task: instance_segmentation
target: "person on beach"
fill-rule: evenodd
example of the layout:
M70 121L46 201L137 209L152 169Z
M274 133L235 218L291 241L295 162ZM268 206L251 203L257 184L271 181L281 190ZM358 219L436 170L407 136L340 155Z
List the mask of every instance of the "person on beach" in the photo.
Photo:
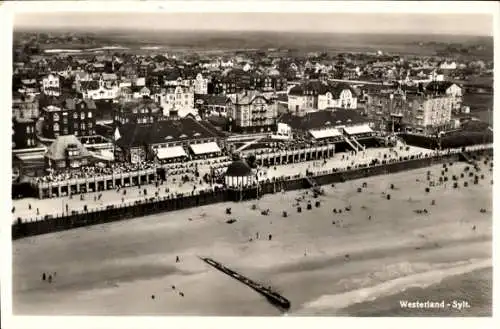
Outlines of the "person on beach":
M48 278L48 282L51 283L52 283L52 275L49 275Z
M176 256L176 263L179 263L180 261L179 256Z
M46 280L46 276L45 271L42 275L42 280L45 281Z

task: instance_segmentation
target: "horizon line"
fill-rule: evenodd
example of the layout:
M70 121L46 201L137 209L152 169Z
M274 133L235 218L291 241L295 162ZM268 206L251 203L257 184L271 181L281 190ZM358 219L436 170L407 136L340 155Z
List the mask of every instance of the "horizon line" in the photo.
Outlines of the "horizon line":
M368 31L364 32L354 31L344 31L340 32L332 31L289 30L275 30L271 29L267 30L263 29L240 29L236 28L231 30L212 28L214 29L198 29L200 30L185 28L169 28L157 29L146 27L109 27L87 26L73 26L69 27L49 26L15 26L15 23L13 27L13 32L37 32L42 31L65 32L86 32L91 33L94 31L125 31L148 32L154 32L158 33L165 32L183 32L206 33L211 33L215 32L222 33L233 33L237 32L254 33L270 33L291 34L295 33L310 34L339 34L362 35L397 35L420 36L452 36L475 37L485 37L494 38L493 34L446 33L442 32L435 33L431 32L399 32L395 31L391 32L379 31Z

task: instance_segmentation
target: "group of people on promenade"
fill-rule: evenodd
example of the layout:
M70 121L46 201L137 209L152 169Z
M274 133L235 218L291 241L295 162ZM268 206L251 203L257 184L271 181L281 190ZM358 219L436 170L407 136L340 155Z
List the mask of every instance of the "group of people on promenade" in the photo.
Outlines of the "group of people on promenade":
M317 141L312 141L297 139L292 141L276 141L265 143L265 147L251 149L243 153L252 153L256 155L270 154L274 153L290 151L305 149L316 147L326 146L330 144L327 140Z
M146 162L134 163L129 163L119 162L101 166L97 165L82 166L78 168L67 169L54 171L44 176L35 177L34 180L37 183L44 183L64 181L74 179L89 178L91 177L125 173L150 169L154 168L154 163L150 161L144 161Z

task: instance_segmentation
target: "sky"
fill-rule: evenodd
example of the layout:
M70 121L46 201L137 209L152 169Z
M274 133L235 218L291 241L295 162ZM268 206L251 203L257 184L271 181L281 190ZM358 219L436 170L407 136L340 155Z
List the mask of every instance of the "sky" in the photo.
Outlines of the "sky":
M198 30L245 31L284 31L350 33L424 34L447 34L485 36L493 36L493 16L481 14L413 14L399 13L395 14L381 13L328 13L324 14L312 13L140 13L89 13L53 12L51 13L16 13L14 17L14 27L34 29L39 28L91 28L118 29L123 28L143 30Z

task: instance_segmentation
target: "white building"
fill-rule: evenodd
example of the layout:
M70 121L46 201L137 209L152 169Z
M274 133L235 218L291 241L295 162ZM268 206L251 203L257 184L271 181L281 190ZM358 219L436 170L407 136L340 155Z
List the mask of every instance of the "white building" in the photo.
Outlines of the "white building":
M442 63L441 63L439 67L440 69L447 70L453 70L457 69L457 64L454 62L450 62L446 61Z
M247 72L252 69L252 67L249 63L245 63L247 64L243 65L242 70L245 72Z
M117 98L120 94L120 88L115 84L106 86L106 82L102 78L98 81L88 81L81 84L81 92L84 99L101 100L113 100Z
M428 94L438 96L436 95L450 97L452 105L454 111L460 110L462 103L462 88L456 84L449 81L433 81L426 85L425 89Z
M194 94L191 88L183 86L173 86L164 88L160 94L155 94L154 97L155 101L158 102L163 109L163 114L167 117L173 114L179 115L181 113L190 112L190 110L194 108Z
M149 97L151 93L149 89L146 87L142 87L141 89L133 93L133 98L136 99L141 99L145 97Z
M194 93L197 94L207 94L208 92L208 79L204 78L202 74L200 73L198 73L195 80L193 81L194 83Z
M350 89L346 88L347 89L340 89L328 91L323 95L322 94L318 95L318 109L321 110L328 108L338 108L357 109L357 97L355 97Z
M134 84L137 86L145 86L146 82L144 77L140 77L136 79Z
M329 84L325 82L315 81L309 81L307 83L296 85L289 90L288 95L288 111L299 115L303 115L311 110L319 110L329 108L340 108L357 109L357 97L349 86L345 84Z
M222 68L233 68L234 66L234 64L232 60L230 59L226 61L222 60L220 61L219 66Z
M192 86L192 81L187 79L182 79L182 77L178 77L177 79L173 80L165 80L164 84L168 87L173 87L177 86L190 87Z
M60 83L59 76L53 74L49 74L48 76L42 79L42 91L45 95L52 96L60 96L61 91L60 90Z

